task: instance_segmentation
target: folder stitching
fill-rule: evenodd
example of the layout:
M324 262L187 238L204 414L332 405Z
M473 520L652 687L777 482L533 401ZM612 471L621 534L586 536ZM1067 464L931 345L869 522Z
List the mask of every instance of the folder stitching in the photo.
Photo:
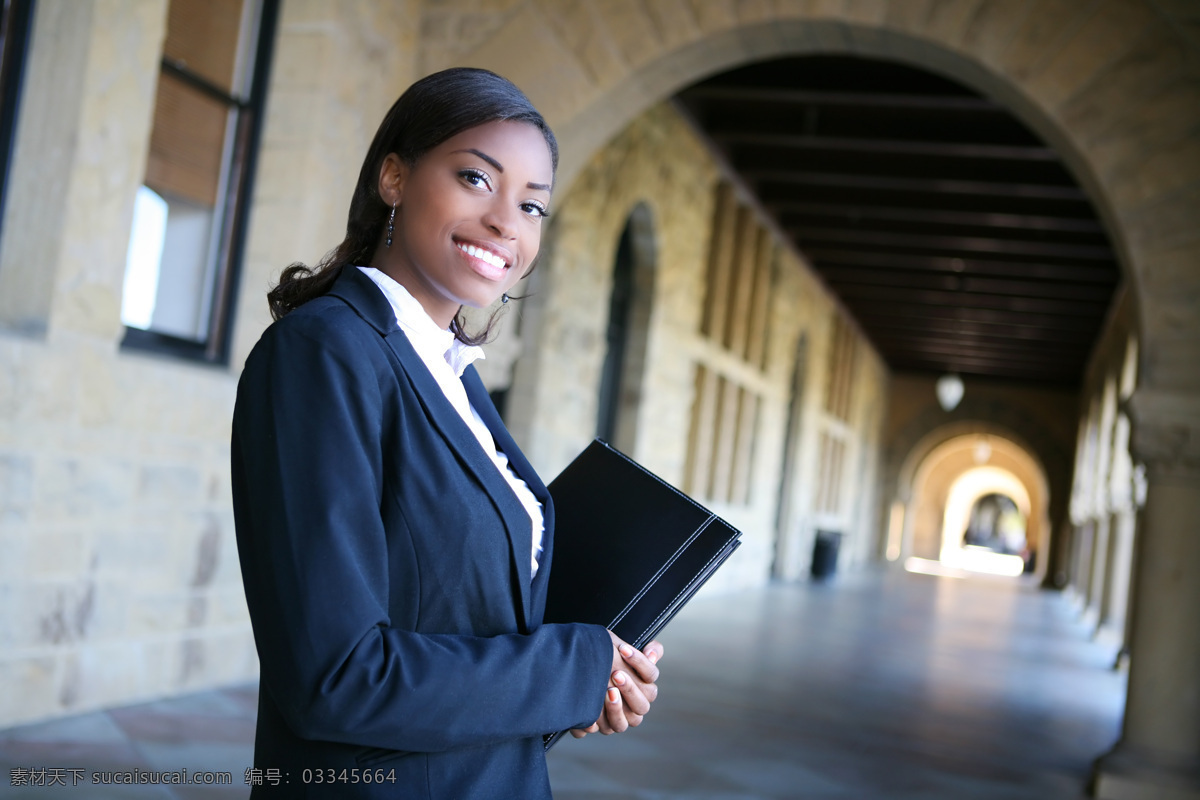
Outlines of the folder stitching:
M698 576L702 575L709 566L721 555L721 551L717 552L704 565L700 570L695 573L685 586L655 619L655 620L642 631L637 638L640 639L645 636L647 632L654 628L662 619L692 584ZM726 541L726 545L733 539L737 538L737 534Z
M629 603L612 621L609 625L610 629L616 626L632 609L691 545L699 535L705 531L716 518L715 515L710 514L703 524L699 526L646 583Z

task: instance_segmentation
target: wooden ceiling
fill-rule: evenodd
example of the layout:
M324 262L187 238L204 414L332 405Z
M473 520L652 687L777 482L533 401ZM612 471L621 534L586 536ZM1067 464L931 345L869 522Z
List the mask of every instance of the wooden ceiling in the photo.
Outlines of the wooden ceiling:
M1002 106L942 77L893 63L838 57L810 57L765 62L720 75L681 92L679 105L705 131L766 210L848 308L894 371L962 374L1025 382L1078 386L1119 280L1117 260L1091 204L1057 155Z

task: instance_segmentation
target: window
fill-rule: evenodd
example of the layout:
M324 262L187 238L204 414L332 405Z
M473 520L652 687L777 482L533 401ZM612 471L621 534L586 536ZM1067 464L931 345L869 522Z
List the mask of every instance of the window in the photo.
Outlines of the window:
M171 0L145 178L136 200L127 258L122 303L122 319L127 328L122 347L153 350L209 362L224 362L228 355L229 313L240 260L279 0Z
M741 505L750 504L756 434L763 401L769 386L765 373L772 277L778 249L770 232L759 223L754 209L738 201L732 186L724 182L718 185L709 251L706 297L700 325L700 339L703 344L695 369L695 387L684 481L685 492L711 501Z
M826 381L823 402L824 416L820 435L815 500L815 511L830 516L829 524L843 514L843 485L853 432L849 425L853 411L855 370L857 365L858 339L855 328L835 311L832 319L825 377Z
M0 12L0 221L3 215L9 169L16 132L16 120L26 52L33 15L34 0L3 0L3 6Z

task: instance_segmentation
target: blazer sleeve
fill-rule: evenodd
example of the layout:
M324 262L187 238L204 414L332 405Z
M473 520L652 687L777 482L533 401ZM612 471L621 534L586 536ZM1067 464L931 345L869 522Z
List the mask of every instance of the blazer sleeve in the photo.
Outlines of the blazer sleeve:
M300 737L409 751L440 751L589 725L600 715L611 657L611 640L602 626L545 624L526 634L483 636L420 633L391 627L388 613L389 579L387 543L380 508L383 490L382 423L387 381L378 364L379 343L359 334L351 324L317 324L311 319L284 320L270 328L247 362L239 386L232 433L232 471L238 543L248 604L260 655L263 684L293 731Z

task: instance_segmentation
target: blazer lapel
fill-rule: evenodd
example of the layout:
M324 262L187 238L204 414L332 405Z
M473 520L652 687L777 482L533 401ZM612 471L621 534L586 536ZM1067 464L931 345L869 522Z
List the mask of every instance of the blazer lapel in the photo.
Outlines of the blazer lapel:
M377 286L356 268L346 266L331 292L351 305L362 318L378 330L399 361L405 378L409 381L432 423L490 497L503 522L509 542L510 555L518 575L519 593L519 616L528 628L531 617L530 573L531 529L530 518L513 491L447 398L397 323L392 307ZM479 409L477 401L468 394L473 406ZM494 409L488 400L487 407Z
M554 540L554 510L552 498L547 488L510 435L474 367L470 366L464 372L461 379L471 403L492 434L499 450L507 456L514 471L528 486L543 507L543 548L539 562L539 569L531 584L532 601L529 608L531 615L528 624L540 621L544 612L546 593ZM532 550L531 540L527 549ZM524 564L530 565L528 557Z

